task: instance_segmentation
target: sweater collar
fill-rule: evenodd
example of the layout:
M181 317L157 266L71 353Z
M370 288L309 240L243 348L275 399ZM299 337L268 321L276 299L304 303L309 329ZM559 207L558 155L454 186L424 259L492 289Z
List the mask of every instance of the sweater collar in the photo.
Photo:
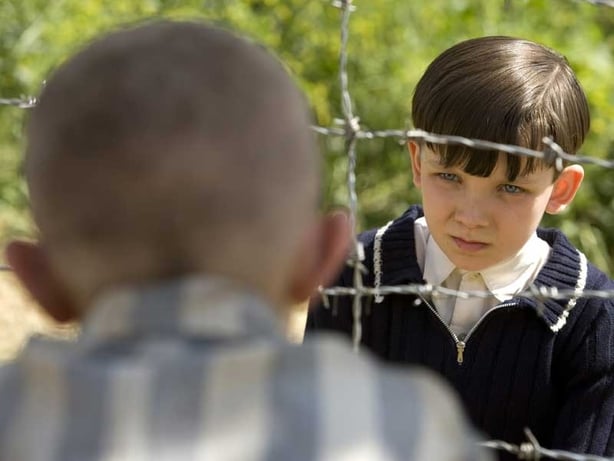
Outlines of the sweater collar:
M413 205L405 213L376 232L373 258L375 278L381 286L401 285L412 283L426 283L416 258L415 251L414 221L424 215L421 206ZM550 256L532 284L538 291L540 287L554 287L560 290L583 290L586 284L587 268L587 261L584 255L572 246L565 236L560 231L553 229L538 229L537 234L551 246ZM570 311L575 307L578 297L562 300L526 298L517 297L512 300L520 302L536 311L538 315L553 332L559 331L565 324Z

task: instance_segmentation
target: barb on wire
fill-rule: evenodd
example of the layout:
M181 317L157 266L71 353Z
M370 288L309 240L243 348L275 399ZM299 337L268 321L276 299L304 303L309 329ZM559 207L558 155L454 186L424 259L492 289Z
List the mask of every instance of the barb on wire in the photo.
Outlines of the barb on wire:
M15 98L0 98L0 105L15 106L19 108L31 108L35 106L37 101L35 97L27 96L29 97Z
M599 456L587 454L581 454L560 450L552 450L541 447L538 441L530 429L525 428L525 434L528 440L519 445L515 445L504 441L496 440L482 442L478 442L480 446L496 450L502 450L514 455L520 460L533 460L537 461L541 459L550 459L568 461L612 461L612 458L606 458Z
M4 264L0 264L0 272L11 272L12 270L13 269L9 266Z

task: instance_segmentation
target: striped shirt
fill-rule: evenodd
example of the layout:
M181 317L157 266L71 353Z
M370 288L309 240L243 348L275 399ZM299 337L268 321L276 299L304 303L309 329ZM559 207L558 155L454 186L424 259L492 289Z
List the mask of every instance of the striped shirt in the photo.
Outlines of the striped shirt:
M155 285L125 288L108 293L99 299L84 322L81 337L73 343L34 338L16 361L0 369L0 461L187 460L440 460L476 460L488 458L474 443L474 438L448 388L427 371L403 371L385 367L367 356L354 354L345 339L327 335L313 337L300 346L288 344L280 333L271 310L262 300L228 281L206 277L192 277Z

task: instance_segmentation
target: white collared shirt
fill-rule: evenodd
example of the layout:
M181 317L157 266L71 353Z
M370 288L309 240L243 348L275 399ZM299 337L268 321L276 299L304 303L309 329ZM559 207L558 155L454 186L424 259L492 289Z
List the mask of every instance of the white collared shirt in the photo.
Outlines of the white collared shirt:
M529 286L535 279L538 273L546 262L550 253L549 245L534 233L514 257L478 272L464 271L456 268L432 237L425 218L421 217L414 222L414 229L417 261L427 283L461 291L488 291L493 295L486 298L476 298L464 299L444 296L434 297L433 302L442 320L459 336L464 336L479 320L490 309L500 303L509 299Z

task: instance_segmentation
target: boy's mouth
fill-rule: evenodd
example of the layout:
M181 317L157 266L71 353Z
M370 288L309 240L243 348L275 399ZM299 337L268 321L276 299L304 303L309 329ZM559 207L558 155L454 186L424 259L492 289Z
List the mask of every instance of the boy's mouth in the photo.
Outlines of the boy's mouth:
M489 245L486 243L475 241L471 241L465 240L461 238L452 236L452 239L455 243L458 248L464 251L472 252L476 252L481 250L487 247Z

